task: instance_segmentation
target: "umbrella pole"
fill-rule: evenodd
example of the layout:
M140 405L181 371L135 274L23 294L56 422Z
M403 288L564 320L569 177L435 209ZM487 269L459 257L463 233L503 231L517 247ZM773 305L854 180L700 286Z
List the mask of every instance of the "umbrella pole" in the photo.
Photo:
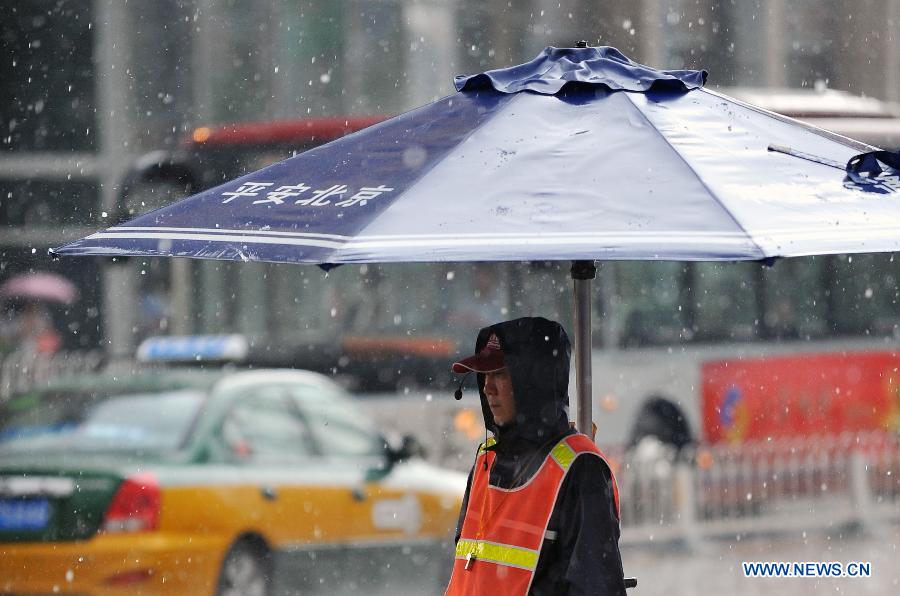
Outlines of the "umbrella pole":
M577 414L576 426L577 430L593 438L591 353L592 349L591 300L591 281L596 275L596 267L593 261L573 261L571 269L571 276L574 282L574 305L576 380L576 392Z

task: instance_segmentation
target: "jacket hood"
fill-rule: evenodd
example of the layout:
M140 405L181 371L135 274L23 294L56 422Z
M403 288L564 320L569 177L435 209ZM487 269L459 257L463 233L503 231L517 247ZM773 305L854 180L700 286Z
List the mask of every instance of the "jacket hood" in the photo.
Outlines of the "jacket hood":
M570 429L568 411L568 385L571 347L566 331L558 323L542 318L527 317L499 323L480 330L476 342L476 354L486 344L492 333L496 334L504 354L504 361L511 377L516 411L516 420L514 424L500 428L495 424L484 393L484 374L478 374L478 385L485 425L497 438L499 447L511 447L518 439L540 444Z

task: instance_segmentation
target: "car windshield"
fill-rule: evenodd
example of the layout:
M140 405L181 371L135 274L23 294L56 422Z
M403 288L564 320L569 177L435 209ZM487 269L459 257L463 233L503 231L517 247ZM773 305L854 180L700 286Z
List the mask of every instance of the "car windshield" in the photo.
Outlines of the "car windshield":
M173 450L182 445L205 398L205 394L195 389L123 392L83 391L51 391L27 393L12 399L0 410L0 452L19 451L71 450L76 451L155 450Z

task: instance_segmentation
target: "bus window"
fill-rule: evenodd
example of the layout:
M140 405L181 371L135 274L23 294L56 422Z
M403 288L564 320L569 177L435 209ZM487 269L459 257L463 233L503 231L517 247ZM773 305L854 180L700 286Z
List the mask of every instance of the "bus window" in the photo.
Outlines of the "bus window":
M832 333L839 336L843 335L897 337L900 333L900 265L895 254L861 254L829 257L826 278L828 286L828 313Z
M485 326L509 319L527 316L539 316L564 321L571 320L571 282L568 262L534 262L516 263L456 263L443 266L444 277L439 284L441 291L435 302L443 312L448 334L467 349L473 338L473 332Z
M328 275L334 275L334 280L323 280L327 284L331 283L342 295L336 297L344 306L344 318L342 322L346 334L398 333L423 334L432 332L441 317L438 298L439 288L438 282L440 265L414 264L408 266L399 264L381 265L372 264L357 266L348 266L349 277L340 277L344 274L339 268Z
M323 320L321 311L313 306L323 302L321 291L324 285L320 280L325 274L316 267L297 266L290 264L273 264L269 266L271 273L270 277L271 305L267 327L272 330L273 341L286 344L292 337L317 335L320 329L330 318L330 312L324 313L329 317Z
M822 272L827 259L820 257L782 259L770 267L760 265L763 293L760 308L763 314L760 330L761 339L802 339L806 340L825 337L828 333L826 290L822 283Z
M433 333L443 318L446 307L442 280L446 279L444 265L412 264L379 265L375 264L346 265L333 269L326 274L316 267L302 267L288 265L268 265L271 297L267 329L274 337L284 340L297 340L309 335L362 336L380 333L417 335Z
M494 263L460 263L448 270L448 278L445 282L448 304L453 306L445 314L451 333L461 340L470 341L473 336L473 331L508 318L512 307L509 292L509 265Z
M619 321L619 346L629 348L673 344L688 338L684 332L688 314L683 306L684 274L688 266L675 262L628 262L616 264L615 287L616 298L611 308L613 320Z
M543 262L509 263L509 284L512 307L512 313L515 317L524 316L540 316L563 322L567 328L571 328L573 299L572 294L573 283L570 273L571 262ZM595 296L595 308L599 310L602 305L599 296ZM596 317L592 319L596 328L598 321Z
M198 333L222 333L237 332L236 328L232 326L234 312L237 308L234 298L237 281L237 263L218 261L202 261L195 264L194 272L196 284L192 303L197 326L194 331Z
M693 339L697 341L749 341L757 338L757 329L760 319L757 294L757 263L739 262L741 263L694 263L690 265L691 274L686 289L690 296L690 304L693 317L692 325Z

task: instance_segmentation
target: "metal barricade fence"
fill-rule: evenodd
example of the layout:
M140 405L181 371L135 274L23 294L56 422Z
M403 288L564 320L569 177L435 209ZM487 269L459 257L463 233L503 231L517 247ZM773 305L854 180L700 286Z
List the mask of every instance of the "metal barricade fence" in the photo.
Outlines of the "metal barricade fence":
M900 447L892 450L887 449L874 456L872 460L872 489L875 500L878 505L893 506L896 510L900 505Z
M870 530L883 520L900 521L900 437L883 431L730 445L698 446L678 453L673 449L658 449L652 459L643 450L605 449L616 471L622 505L623 541L670 540L694 542L706 536L852 526Z
M882 519L900 520L900 437L886 433L854 433L838 436L797 438L726 445L699 445L678 451L659 443L640 444L633 449L600 445L614 470L619 485L623 538L626 542L667 541L673 540L692 543L705 537L845 525L870 526ZM463 407L443 394L397 397L367 398L360 401L383 428L421 437L428 450L428 458L436 464L468 471L473 461L477 444L485 439L479 411Z

